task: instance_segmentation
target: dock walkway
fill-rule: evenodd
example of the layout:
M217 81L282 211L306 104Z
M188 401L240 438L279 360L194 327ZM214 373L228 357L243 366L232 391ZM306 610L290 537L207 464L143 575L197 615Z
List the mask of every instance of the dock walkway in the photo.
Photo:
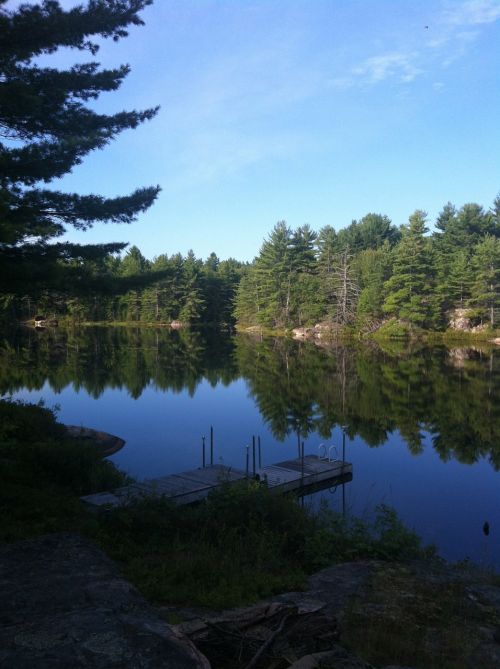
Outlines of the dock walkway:
M108 492L103 492L82 497L83 501L93 506L122 506L135 499L148 496L164 496L179 505L194 503L207 497L209 493L227 483L231 484L249 478L253 478L253 474L227 466L218 464L128 485ZM314 487L329 487L352 479L352 464L339 460L322 459L316 455L307 455L302 458L298 458L263 467L257 470L255 476L258 480L267 482L268 487L278 492L305 491Z

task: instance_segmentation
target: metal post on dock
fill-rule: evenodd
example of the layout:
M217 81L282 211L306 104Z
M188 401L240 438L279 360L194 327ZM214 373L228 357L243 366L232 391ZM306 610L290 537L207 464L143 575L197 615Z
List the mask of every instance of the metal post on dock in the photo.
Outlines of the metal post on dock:
M202 465L204 469L206 465L206 455L205 440L205 436L202 436Z
M301 474L302 480L303 482L304 474L304 441L302 441L301 444L300 452L301 464Z
M261 439L259 435L258 437L258 461L259 469L263 468L262 467L261 452Z
M212 467L213 465L213 459L214 441L213 426L210 426L210 463Z
M247 443L246 448L246 478L248 478L249 474L249 446Z
M346 427L344 424L342 427L342 466L341 473L344 474L345 458L345 448L346 444L345 443L346 439L345 438L345 433ZM343 481L342 486L342 514L344 518L346 514L345 499L345 481Z
M252 439L252 450L253 470L253 475L255 478L256 472L256 450L255 437L253 434Z

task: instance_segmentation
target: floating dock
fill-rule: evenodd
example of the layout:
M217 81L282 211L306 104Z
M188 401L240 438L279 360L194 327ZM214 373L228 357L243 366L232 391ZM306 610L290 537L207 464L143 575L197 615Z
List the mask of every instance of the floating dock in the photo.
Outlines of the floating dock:
M82 497L83 501L93 506L123 506L132 501L142 497L157 496L164 497L179 505L194 503L203 500L213 491L227 483L231 484L246 479L256 479L267 484L270 489L280 493L295 492L300 495L313 491L331 487L352 480L352 464L343 461L321 458L316 455L308 455L303 457L289 460L257 469L255 474L218 464L128 485L108 492L103 492Z

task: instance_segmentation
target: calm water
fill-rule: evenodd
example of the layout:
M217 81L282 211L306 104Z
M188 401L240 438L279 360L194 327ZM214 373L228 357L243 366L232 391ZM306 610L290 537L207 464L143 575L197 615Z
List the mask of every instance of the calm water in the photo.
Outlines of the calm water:
M48 407L58 405L60 421L102 429L126 438L126 446L111 459L136 478L150 478L201 465L201 438L215 428L215 461L244 469L246 448L254 434L261 437L264 465L297 455L297 434L304 440L306 453L317 453L319 444L335 445L341 455L342 429L345 425L346 459L353 463L354 479L343 488L346 511L367 518L381 501L395 507L402 518L429 542L437 543L443 556L452 559L471 558L482 563L500 565L500 350L491 348L423 348L398 345L382 348L375 345L322 349L303 343L169 331L96 328L74 333L24 330L3 335L0 351L0 393L34 401L43 399ZM342 509L342 488L321 493L334 509ZM490 522L490 537L482 535L483 522Z

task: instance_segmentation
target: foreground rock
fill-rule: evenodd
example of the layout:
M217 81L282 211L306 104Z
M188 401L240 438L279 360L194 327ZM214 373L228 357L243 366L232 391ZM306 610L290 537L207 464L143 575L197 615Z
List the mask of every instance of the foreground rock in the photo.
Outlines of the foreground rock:
M310 577L306 591L287 593L248 608L201 615L193 611L175 611L186 618L186 622L179 624L178 629L187 634L210 659L215 669L272 669L276 667L292 669L368 669L373 667L387 669L498 669L500 665L500 589L498 576L471 567L454 567L438 562L424 560L408 564L371 561L348 563L330 567Z
M296 669L313 669L317 667L336 669L371 669L371 665L344 647L341 642L342 621L345 612L356 598L364 596L377 569L378 562L372 561L341 564L324 570L310 577L307 591L286 593L247 608L234 609L220 613L207 613L163 607L162 612L164 616L181 615L186 621L177 625L177 629L190 637L193 641L211 660L214 669L260 669L292 667Z
M120 574L117 566L99 550L80 536L71 534L54 534L6 546L0 549L0 667L20 669L122 669L208 669L210 664L188 639L165 623L156 612Z
M154 610L121 575L116 565L83 537L68 533L41 537L0 548L0 667L19 669L210 669L390 669L498 669L500 665L500 578L489 571L468 567L455 567L436 561L425 560L407 564L363 561L341 564L324 569L309 578L305 592L289 592L246 608L214 613L166 606Z

